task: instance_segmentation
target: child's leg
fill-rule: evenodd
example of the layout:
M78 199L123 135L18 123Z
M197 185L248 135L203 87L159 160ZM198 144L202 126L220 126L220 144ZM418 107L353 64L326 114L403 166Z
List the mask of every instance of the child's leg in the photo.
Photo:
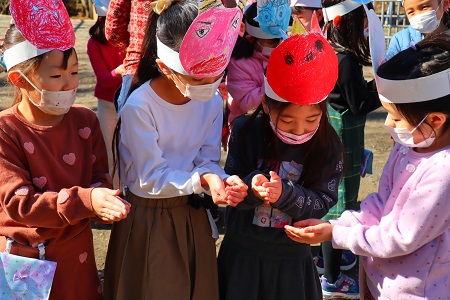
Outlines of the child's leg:
M328 242L322 242L322 249L324 264L324 277L327 278L328 282L333 283L337 280L341 271L340 269L342 250L335 249L332 247L332 243L327 241Z
M109 170L109 174L112 175L114 162L113 161L113 148L112 144L114 131L117 123L118 118L113 103L102 99L98 99L97 113L101 129L104 139L106 147L108 158ZM113 186L115 189L119 188L119 180L118 176L117 171L113 179Z

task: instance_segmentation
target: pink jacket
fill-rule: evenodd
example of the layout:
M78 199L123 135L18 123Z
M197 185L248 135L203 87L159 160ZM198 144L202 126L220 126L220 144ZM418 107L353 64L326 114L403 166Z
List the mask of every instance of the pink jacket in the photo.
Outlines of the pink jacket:
M238 59L232 58L228 66L227 83L228 90L232 98L229 98L228 105L230 112L228 123L230 124L236 118L252 110L256 109L261 102L261 98L264 94L264 72L269 60L258 51L254 51L252 57Z

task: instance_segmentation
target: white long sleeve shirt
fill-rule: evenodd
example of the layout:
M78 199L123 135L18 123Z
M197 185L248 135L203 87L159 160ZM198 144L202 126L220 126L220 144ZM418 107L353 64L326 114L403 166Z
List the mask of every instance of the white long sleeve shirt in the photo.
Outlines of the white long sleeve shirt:
M166 198L204 192L200 182L200 175L209 172L219 175L222 179L228 177L219 164L221 152L220 146L223 117L222 98L217 93L209 102L203 102L192 100L182 105L176 105L169 103L158 96L151 87L150 81L145 83L131 94L121 112L122 123L119 148L120 154L120 176L122 181L132 193L138 196L148 198Z

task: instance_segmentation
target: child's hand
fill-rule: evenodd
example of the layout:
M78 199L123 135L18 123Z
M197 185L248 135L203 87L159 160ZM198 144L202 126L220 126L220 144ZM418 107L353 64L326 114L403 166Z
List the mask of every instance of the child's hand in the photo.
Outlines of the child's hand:
M297 242L301 243L310 244L314 244L319 243L325 241L331 241L332 235L333 225L328 222L317 219L308 219L297 222L293 224L295 227L287 225L285 227L285 231L288 237Z
M264 183L269 182L269 180L262 174L256 174L252 179L251 186L254 193L257 197L263 200L265 200L264 198L266 193L265 188L261 185Z
M226 199L225 185L221 178L218 175L210 173L206 173L201 175L201 182L204 187L208 186L212 197L215 204L227 204Z
M238 176L234 175L225 179L225 188L227 199L226 197L227 204L234 207L241 202L242 202L247 195L248 186L238 177Z
M106 188L93 188L91 196L92 202L92 206L96 215L104 221L117 221L125 218L129 212L131 204L126 201L118 197L120 190L113 190Z
M257 197L263 200L267 203L276 203L281 195L282 189L282 183L281 179L276 172L270 171L270 177L271 175L270 181L262 174L255 175L252 180L252 188L254 192Z

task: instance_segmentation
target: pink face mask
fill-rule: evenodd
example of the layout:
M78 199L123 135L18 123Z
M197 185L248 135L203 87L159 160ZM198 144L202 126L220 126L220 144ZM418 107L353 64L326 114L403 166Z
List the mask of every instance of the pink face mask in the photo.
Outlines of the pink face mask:
M313 131L311 132L300 135L293 134L283 131L276 127L270 117L270 124L274 132L280 140L287 144L295 145L302 144L310 140L318 130L319 126Z

